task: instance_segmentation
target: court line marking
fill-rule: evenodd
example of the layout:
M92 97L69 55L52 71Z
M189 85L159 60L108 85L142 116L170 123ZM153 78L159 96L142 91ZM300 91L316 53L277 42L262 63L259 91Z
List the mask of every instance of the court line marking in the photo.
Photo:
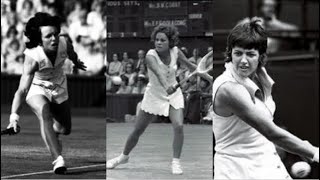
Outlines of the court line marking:
M5 179L19 177L34 175L45 174L49 173L53 173L53 170L49 170L51 171L43 171L31 173L19 174L15 175L5 176L1 177L1 179ZM105 164L90 165L86 166L82 166L70 168L67 169L70 170L81 169L95 167L104 166L107 164L103 163Z

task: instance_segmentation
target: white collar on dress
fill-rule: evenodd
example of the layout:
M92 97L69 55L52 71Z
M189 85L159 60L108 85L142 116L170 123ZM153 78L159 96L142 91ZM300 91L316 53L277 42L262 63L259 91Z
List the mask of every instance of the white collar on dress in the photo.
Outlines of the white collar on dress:
M237 82L245 87L248 91L252 99L254 100L256 92L260 90L258 86L249 78L248 77L246 78L241 77L234 71L232 62L229 62L225 63L226 72L230 74ZM255 75L258 79L261 84L265 95L265 99L271 96L272 88L272 87L274 83L273 79L269 76L265 68L263 67L259 68L258 68Z

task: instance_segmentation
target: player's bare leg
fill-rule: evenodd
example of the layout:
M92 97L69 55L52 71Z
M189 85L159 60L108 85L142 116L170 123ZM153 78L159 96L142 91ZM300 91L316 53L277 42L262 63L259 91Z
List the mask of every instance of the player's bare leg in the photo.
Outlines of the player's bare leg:
M107 169L112 169L121 164L127 163L129 158L129 154L139 141L139 138L143 133L147 127L152 121L155 116L151 114L147 113L142 110L140 110L136 118L136 123L134 129L129 136L127 140L122 154L119 156L115 158L108 161L107 162Z
M169 113L169 117L172 123L174 132L173 149L173 154L172 169L172 173L175 174L182 174L183 172L180 163L180 158L184 140L183 123L183 109L175 109L171 106L170 105Z
M55 173L62 174L64 174L66 169L65 168L64 161L61 155L61 149L59 145L58 139L54 130L53 125L53 121L54 123L53 117L50 106L50 103L47 98L42 95L34 95L27 100L28 105L29 105L38 118L40 123L40 129L42 137L45 143L51 154L55 160L53 164L54 164L54 169Z
M54 118L54 122L53 127L55 132L58 139L60 151L62 152L62 145L60 140L59 139L59 134L68 135L71 133L71 125L72 127L71 118L70 105L68 99L60 104L51 103L50 106L52 114Z

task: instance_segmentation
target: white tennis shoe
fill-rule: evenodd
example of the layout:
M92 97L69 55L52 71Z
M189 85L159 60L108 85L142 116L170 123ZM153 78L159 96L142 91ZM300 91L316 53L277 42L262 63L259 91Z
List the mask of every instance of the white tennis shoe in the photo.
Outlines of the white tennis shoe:
M128 156L120 158L122 157L120 156L117 157L112 159L108 161L107 160L106 168L108 169L112 169L121 164L129 163L128 162L129 158Z
M176 175L180 175L183 174L183 169L182 171L181 165L179 161L172 161L172 167L171 165L172 170L172 174Z
M55 161L54 160L52 164L54 165L53 170L55 174L66 174L67 169L65 165L65 162L62 156L60 154L60 157L59 155Z

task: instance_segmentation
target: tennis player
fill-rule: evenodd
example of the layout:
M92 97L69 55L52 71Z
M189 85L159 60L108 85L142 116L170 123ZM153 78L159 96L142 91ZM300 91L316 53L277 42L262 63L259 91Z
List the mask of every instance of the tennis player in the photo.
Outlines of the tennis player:
M149 82L145 91L140 110L137 117L134 129L128 138L123 151L121 155L111 160L107 161L107 168L110 169L114 168L120 164L127 163L129 158L129 154L136 145L140 137L153 118L153 117L157 115L169 117L172 123L174 132L173 147L173 156L171 169L173 174L182 174L183 172L180 162L180 157L183 145L184 138L183 125L183 118L184 99L180 88L174 88L177 83L176 79L177 61L183 63L192 71L196 69L195 65L189 62L183 53L176 46L178 42L178 31L174 26L166 25L160 25L155 27L150 38L154 43L155 49L150 49L146 55L146 62L148 70Z
M267 35L262 26L262 20L255 17L251 19L247 18L238 23L231 31L227 39L226 61L225 66L226 70L214 81L213 88L213 130L216 143L215 147L214 166L214 179L291 179L276 150L275 145L287 151L309 159L319 163L319 148L312 145L307 141L302 140L285 130L277 126L273 121L273 115L275 111L275 104L272 98L271 92L274 82L268 74L264 66L266 62L267 39Z
M62 145L58 138L60 134L67 135L71 133L71 122L70 107L68 99L67 81L66 76L63 71L62 67L66 59L71 59L77 69L85 70L86 66L79 60L77 55L74 51L71 43L64 36L60 36L60 19L56 16L52 16L46 13L37 13L26 23L25 35L28 40L26 44L27 49L24 51L25 59L22 76L21 77L19 87L15 94L12 104L9 128L13 127L16 132L22 105L26 101L38 118L42 137L54 160L53 163L53 169L55 174L65 174L67 169L63 158L61 154L62 150Z

